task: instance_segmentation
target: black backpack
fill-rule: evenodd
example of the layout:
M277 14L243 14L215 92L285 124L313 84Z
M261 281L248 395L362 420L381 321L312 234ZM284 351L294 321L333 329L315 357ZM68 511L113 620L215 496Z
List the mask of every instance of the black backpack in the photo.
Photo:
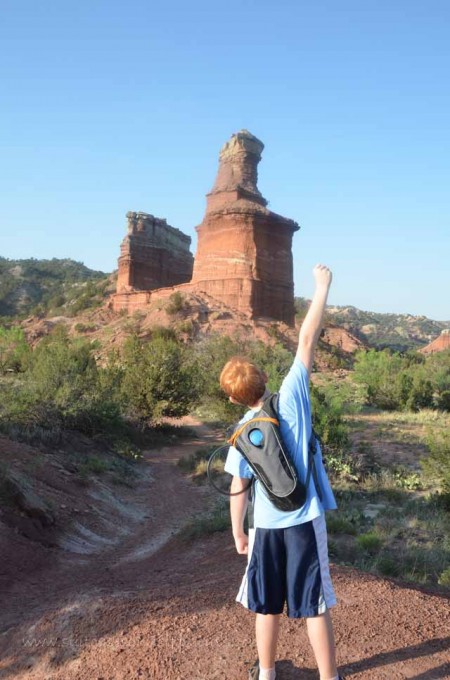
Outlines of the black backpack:
M252 469L256 478L260 481L269 499L277 509L284 511L292 511L301 508L305 503L311 475L312 474L319 498L322 499L315 463L315 455L317 448L317 438L312 428L308 449L308 466L305 483L300 480L281 436L278 417L278 406L279 394L275 393L269 396L264 402L262 407L250 420L236 425L228 443L235 447L244 458Z

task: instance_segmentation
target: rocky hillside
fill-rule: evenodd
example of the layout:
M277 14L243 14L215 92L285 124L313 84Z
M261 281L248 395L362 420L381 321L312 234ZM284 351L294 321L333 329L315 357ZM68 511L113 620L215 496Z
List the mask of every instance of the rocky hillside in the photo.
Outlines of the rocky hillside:
M95 298L102 298L107 288L110 277L102 272L91 270L82 263L67 259L39 260L35 259L13 260L0 257L0 316L14 317L35 314L64 314L72 316L81 310L95 305Z
M415 316L407 314L387 314L364 311L352 306L327 306L327 317L329 321L345 329L369 346L381 349L388 347L397 351L405 351L411 349L419 349L427 345L439 336L442 330L450 327L450 321L435 321L423 316ZM304 299L299 298L297 304L300 316L308 304Z

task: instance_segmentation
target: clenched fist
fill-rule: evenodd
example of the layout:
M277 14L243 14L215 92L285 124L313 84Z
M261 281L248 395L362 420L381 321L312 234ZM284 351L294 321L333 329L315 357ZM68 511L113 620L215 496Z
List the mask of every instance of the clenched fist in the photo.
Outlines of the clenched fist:
M329 288L331 284L332 278L332 273L330 269L326 266L321 264L317 264L313 269L313 273L317 287L322 287Z

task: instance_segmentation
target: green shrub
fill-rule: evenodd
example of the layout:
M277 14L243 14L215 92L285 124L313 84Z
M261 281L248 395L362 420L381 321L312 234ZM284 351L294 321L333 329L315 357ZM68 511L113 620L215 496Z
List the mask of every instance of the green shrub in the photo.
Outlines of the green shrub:
M355 354L354 375L354 379L358 382L365 384L367 389L367 399L368 403L382 409L391 410L398 409L400 402L400 397L399 390L403 386L398 384L397 378L401 370L403 363L401 357L397 354L393 354L388 350L379 351L372 349L368 351L360 351Z
M75 324L74 329L76 331L82 333L92 332L96 330L97 330L97 328L96 324L91 324L79 322L79 323Z
M119 404L114 393L110 369L98 369L94 354L97 347L83 339L70 340L65 329L57 328L54 333L42 340L30 356L28 369L18 382L5 382L0 386L4 396L0 401L0 428L11 436L30 442L49 443L58 441L64 428L74 429L91 436L101 432L111 435L124 427Z
M180 291L176 291L170 295L168 304L166 305L165 309L167 313L172 316L178 313L184 309L185 305L185 301L184 297Z
M402 489L414 490L418 490L422 487L422 483L421 476L417 473L412 471L407 467L400 465L396 465L391 471L394 478L397 486Z
M192 359L187 349L173 340L165 340L159 336L144 344L135 336L127 341L124 348L124 362L121 389L122 401L131 416L141 422L158 421L164 416L182 416L189 412L198 399L199 392L197 364Z
M194 329L194 325L191 319L186 319L186 320L179 323L178 323L176 328L177 332L186 334L190 336L192 336Z
M19 372L26 370L29 360L31 354L31 350L26 340L25 334L21 328L15 327L8 328L0 326L0 373L4 373L8 371Z
M355 356L354 375L355 381L365 386L367 403L381 409L392 410L410 410L415 412L425 408L439 408L445 410L450 406L448 393L450 392L450 352L435 353L440 356L423 357L417 353L409 352L404 356L386 349L382 351L372 350L357 352Z
M391 556L387 555L381 555L378 559L376 563L376 568L378 572L384 576L398 577L401 573L401 565L398 560Z
M370 554L374 554L378 552L381 548L382 544L382 540L378 534L374 532L367 532L367 533L359 535L356 539L358 545L361 549Z
M226 531L230 528L231 524L229 509L228 503L219 500L216 505L213 511L209 513L191 520L188 524L183 527L182 534L183 540L187 541L194 540L203 536L218 532Z
M449 567L445 569L444 570L439 577L438 582L439 584L450 588L450 567Z
M333 476L356 481L359 476L354 457L350 454L348 432L348 428L343 419L342 407L316 386L311 385L311 398L313 426L320 440L324 462L328 472Z
M170 340L177 341L177 336L176 332L173 328L167 327L160 325L154 325L150 330L152 339L156 339L159 338L165 340Z
M436 488L434 489L450 500L450 432L445 431L438 433L428 432L427 443L429 449L429 453L428 457L420 461L426 480Z
M336 534L340 533L352 535L356 535L357 531L357 526L348 519L338 514L329 514L326 521L328 532L331 534Z

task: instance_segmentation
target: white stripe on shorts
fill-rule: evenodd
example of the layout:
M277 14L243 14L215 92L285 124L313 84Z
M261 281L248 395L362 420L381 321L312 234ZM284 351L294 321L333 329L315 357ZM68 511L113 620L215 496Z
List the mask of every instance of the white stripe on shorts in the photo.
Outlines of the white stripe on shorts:
M322 585L322 589L321 596L319 600L319 608L318 613L322 614L329 608L336 605L336 599L330 575L329 567L326 523L324 513L314 519L312 521L315 534L319 561Z
M255 536L255 528L249 528L248 536L249 536L248 552L247 559L247 564L245 572L237 595L236 600L238 602L248 609L248 581L247 576L248 568L250 561L254 544Z

